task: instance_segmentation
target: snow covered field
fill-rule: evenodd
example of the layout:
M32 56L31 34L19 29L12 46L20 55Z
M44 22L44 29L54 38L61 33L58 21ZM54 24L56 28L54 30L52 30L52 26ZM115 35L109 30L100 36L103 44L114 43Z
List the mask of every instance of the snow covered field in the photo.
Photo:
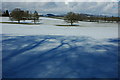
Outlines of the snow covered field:
M39 22L42 23L38 25L34 25L12 24L2 24L2 35L1 33L2 39L1 38L2 44L2 56L3 68L2 77L5 78L117 78L118 76L118 41L119 43L118 34L118 25L114 23L103 23L83 22L79 22L80 27L67 27L55 26L61 24L66 24L63 20L48 18L40 18L43 19ZM3 22L8 21L9 21L8 18L2 18Z
M86 22L82 22L76 23L80 25L80 27L76 26L78 27L69 27L55 26L57 25L68 24L66 23L62 20L58 19L46 18L41 17L40 19L43 19L39 22L42 24L38 25L26 25L20 24L22 25L18 24L2 24L2 33L5 34L20 35L55 35L70 36L87 36L92 37L97 39L110 38L117 38L118 36L118 24L116 23L102 23ZM3 22L8 21L9 23L9 19L7 18L3 18L2 20Z

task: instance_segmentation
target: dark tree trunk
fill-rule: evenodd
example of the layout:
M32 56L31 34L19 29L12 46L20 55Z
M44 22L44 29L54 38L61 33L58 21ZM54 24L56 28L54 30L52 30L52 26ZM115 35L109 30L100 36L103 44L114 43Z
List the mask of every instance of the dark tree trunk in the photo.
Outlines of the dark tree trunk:
M71 21L71 25L73 25L72 19Z
M34 18L34 20L34 25L36 22Z
M20 20L18 20L18 23L20 23Z
M35 25L35 21L34 19L34 23Z

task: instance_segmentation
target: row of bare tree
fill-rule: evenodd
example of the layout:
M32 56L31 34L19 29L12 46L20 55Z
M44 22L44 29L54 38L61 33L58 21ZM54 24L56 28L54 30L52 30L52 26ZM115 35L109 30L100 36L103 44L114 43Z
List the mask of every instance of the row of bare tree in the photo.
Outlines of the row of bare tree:
M34 22L35 23L39 21L39 16L37 11L33 12L35 13L28 12L30 11L25 11L18 8L15 9L11 12L9 16L10 18L10 20L14 21L18 21L19 24L21 20L33 20Z
M118 23L120 19L120 17L115 17L111 16L113 17L101 16L92 16L94 15L91 16L80 14L72 12L71 12L67 13L67 14L64 18L65 21L69 23L71 23L72 26L74 22L75 23L79 21L83 21L96 22L117 22Z
M92 16L94 15L91 16L80 14L72 12L69 12L69 14L68 12L66 16L64 16L64 20L68 23L70 23L72 26L74 22L75 23L79 21L83 21L96 22L119 22L120 18L120 17L115 17L111 16L113 17L101 16ZM30 11L25 11L18 8L15 9L9 14L10 20L14 21L18 21L19 24L21 20L32 20L35 22L33 23L39 22L39 16L37 11L33 12L35 13L28 12Z

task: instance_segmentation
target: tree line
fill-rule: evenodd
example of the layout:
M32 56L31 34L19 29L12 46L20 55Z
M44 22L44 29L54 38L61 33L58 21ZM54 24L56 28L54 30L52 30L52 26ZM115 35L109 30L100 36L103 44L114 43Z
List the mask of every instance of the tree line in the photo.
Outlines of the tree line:
M67 23L71 23L72 26L74 22L75 23L79 21L83 21L96 22L117 22L118 23L120 19L120 17L115 17L111 16L113 17L101 16L100 16L86 15L88 14L84 15L86 14L80 14L72 12L71 12L67 13L67 14L64 18L64 19Z
M70 23L72 26L74 22L75 23L79 21L83 21L96 22L117 22L118 23L120 19L120 17L116 17L112 16L111 17L105 16L98 16L85 14L81 14L72 12L68 12L64 17L63 19L68 23ZM11 10L13 11L9 14L8 10L5 11L3 15L4 16L9 16L10 20L14 21L18 21L19 24L21 20L25 20L23 21L28 20L33 20L34 23L39 22L39 17L41 16L39 16L37 11L36 11L33 13L29 11L22 10L18 8L13 9L15 10Z
M25 20L23 21L28 20L33 20L35 22L33 23L39 22L39 16L37 11L36 11L33 13L32 13L29 11L22 10L18 8L17 8L13 10L9 15L10 20L13 21L18 21L19 24L21 20Z
M2 13L2 11L0 11L1 15L5 17L9 17L9 11L7 10Z

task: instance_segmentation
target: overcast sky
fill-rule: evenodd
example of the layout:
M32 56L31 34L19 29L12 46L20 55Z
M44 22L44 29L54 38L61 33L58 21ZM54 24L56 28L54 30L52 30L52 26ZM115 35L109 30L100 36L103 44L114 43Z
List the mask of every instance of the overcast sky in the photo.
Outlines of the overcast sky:
M74 1L79 2L116 2L120 1L120 0L1 0L4 2L76 2Z
M22 2L18 2L18 0L9 0L9 3L8 0L4 0L3 2L2 0L2 10L4 10L8 9L10 11L14 9L15 8L19 8L32 11L36 10L40 13L44 14L47 13L62 14L66 14L68 12L73 11L71 12L84 13L95 14L100 15L98 14L103 15L117 15L118 13L118 0L109 0L109 3L108 0L104 0L104 3L103 0L100 0L96 2L97 1L91 0L79 0L79 2L74 2L78 0L65 0L67 1L63 0L64 1L57 0L53 2L46 2L44 1L43 3L42 0L19 0ZM41 2L39 2L37 1L41 1ZM59 2L56 1L61 1ZM47 1L49 0L46 0Z

